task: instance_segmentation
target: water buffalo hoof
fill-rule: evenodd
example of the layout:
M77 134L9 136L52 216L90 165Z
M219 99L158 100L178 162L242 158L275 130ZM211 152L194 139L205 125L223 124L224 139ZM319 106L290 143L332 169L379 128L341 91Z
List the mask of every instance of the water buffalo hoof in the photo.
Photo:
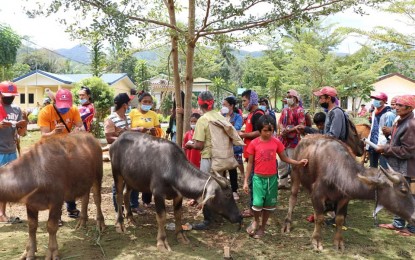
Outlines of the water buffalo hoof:
M158 242L157 245L158 250L161 252L170 252L171 250L171 249L168 243L167 242L167 241L164 242L163 240L162 242Z
M131 225L137 226L138 224L132 215L131 216L127 216L128 224L133 224Z
M115 224L116 232L119 233L125 233L126 231L124 225L124 224L117 223Z
M75 227L76 231L77 230L81 228L86 228L86 220L80 219L79 219Z
M323 248L322 241L320 240L313 239L312 242L313 247L315 251L323 251Z
M344 241L342 240L337 240L339 241L334 241L334 249L337 250L341 251L343 252L345 248L344 243Z
M60 259L58 255L58 251L56 250L53 251L53 252L49 250L48 249L45 257L45 260L58 260Z
M282 228L281 231L283 233L290 233L290 227L291 229L290 225L291 227L290 223L285 223Z
M184 244L189 244L190 242L186 236L183 232L179 232L177 235L177 239L179 243Z
M25 250L25 252L21 255L20 259L23 260L35 260L35 255L34 253L30 254Z
M97 221L97 229L99 232L103 232L104 231L106 226L105 227L105 222L103 221Z

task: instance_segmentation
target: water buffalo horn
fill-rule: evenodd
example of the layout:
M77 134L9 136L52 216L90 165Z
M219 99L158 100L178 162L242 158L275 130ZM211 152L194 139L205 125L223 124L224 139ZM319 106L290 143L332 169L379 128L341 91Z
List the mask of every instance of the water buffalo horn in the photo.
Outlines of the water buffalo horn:
M392 183L396 184L400 183L400 178L397 176L393 174L391 174L381 166L380 165L381 170ZM388 165L390 171L393 171L393 169Z
M220 176L211 175L212 178L215 179L215 180L219 185L222 189L224 189L228 186L225 178L224 178Z

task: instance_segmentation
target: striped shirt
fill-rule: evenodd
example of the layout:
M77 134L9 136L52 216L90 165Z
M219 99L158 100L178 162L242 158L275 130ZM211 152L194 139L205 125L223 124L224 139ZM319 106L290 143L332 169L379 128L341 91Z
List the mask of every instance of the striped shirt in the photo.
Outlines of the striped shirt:
M119 116L116 112L112 112L110 116L108 116L104 123L104 132L107 133L116 133L117 137L122 131L122 130L129 129L131 126L131 118L126 113L125 118L125 119L119 117Z

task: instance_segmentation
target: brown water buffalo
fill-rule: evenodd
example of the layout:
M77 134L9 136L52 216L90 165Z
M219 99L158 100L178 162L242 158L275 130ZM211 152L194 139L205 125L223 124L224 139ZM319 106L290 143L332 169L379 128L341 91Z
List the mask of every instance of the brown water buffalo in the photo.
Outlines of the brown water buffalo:
M371 126L367 124L357 124L356 127L356 129L360 139L368 138L368 137L370 133ZM361 163L364 164L368 161L368 152L365 148L363 155L362 156Z
M310 192L315 215L315 228L312 237L312 243L315 249L322 250L321 227L323 223L326 203L337 203L336 218L336 230L334 241L335 248L343 250L344 246L342 231L348 203L351 199L374 200L378 197L378 203L393 213L400 216L410 222L415 224L415 201L410 192L408 184L402 175L392 170L365 168L358 162L343 143L333 138L320 135L310 135L300 141L294 152L293 159L309 159L307 167L298 167L294 166L291 174L292 184L288 213L282 231L290 233L293 209L296 203L300 184Z
M113 174L117 195L118 210L117 225L120 231L124 231L122 211L122 201L127 211L127 218L134 222L129 204L131 189L143 192L151 192L154 197L158 225L157 246L159 250L171 250L166 238L166 233L164 228L166 221L165 199L173 199L176 232L176 238L183 243L189 243L182 229L181 217L182 197L197 199L233 223L242 221L242 217L232 195L232 191L223 177L210 175L195 168L186 158L181 148L174 143L167 140L153 137L147 134L132 132L125 132L110 146L110 154ZM122 193L125 183L126 189L123 200Z
M102 153L100 144L91 134L74 134L44 138L28 151L16 160L0 168L0 201L11 202L18 202L26 204L29 230L29 239L22 259L35 259L35 252L37 251L36 232L38 225L38 211L49 209L49 216L47 224L47 230L49 234L49 242L45 259L59 259L56 235L62 207L64 201L71 201L82 196L82 205L80 217L76 227L85 226L88 218L87 211L91 186L97 210L97 226L100 231L105 227L103 215L101 209L101 185L103 173Z

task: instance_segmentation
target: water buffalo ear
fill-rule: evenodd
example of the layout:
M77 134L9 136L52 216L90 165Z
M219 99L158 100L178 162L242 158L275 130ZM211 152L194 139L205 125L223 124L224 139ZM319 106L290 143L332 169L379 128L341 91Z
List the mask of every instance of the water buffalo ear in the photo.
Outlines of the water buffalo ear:
M358 174L357 177L358 177L360 181L369 186L378 186L383 183L382 182L379 177L372 177L364 176L360 174Z
M226 189L228 186L226 178L225 178L221 176L219 176L211 175L211 176L219 185L222 189Z

